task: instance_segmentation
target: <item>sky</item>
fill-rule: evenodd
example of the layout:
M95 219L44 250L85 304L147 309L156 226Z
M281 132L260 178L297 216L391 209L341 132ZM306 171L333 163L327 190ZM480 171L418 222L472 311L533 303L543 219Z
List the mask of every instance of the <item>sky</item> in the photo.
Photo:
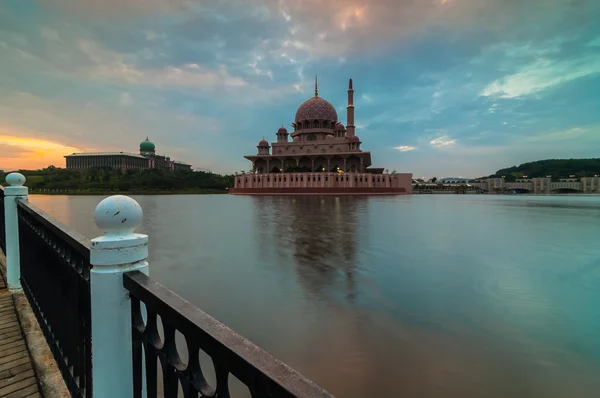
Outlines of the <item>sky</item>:
M82 151L135 151L147 135L156 144L157 152L213 172L226 173L250 169L243 155L256 154L256 145L263 136L272 141L281 124L289 129L298 105L312 96L315 74L319 75L319 94L334 105L345 124L348 78L354 81L357 134L372 157L374 166L421 176L483 176L507 166L540 159L600 157L600 1L596 0L166 0L3 0L0 4L0 169L65 167L64 155Z

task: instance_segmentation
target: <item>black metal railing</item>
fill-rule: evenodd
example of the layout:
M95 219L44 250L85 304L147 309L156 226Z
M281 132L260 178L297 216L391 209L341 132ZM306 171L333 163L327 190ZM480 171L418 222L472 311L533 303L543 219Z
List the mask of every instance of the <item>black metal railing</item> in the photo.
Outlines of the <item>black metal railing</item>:
M90 244L89 240L65 226L41 210L23 200L18 200L18 215L21 264L21 284L35 314L72 397L87 398L92 397L91 335L91 313L89 273L90 269Z
M4 189L1 185L0 188L0 248L4 254L6 252L5 226L4 193Z
M142 351L145 355L147 398L177 398L180 386L184 397L212 397L229 398L229 374L233 375L247 387L253 397L267 398L276 397L331 397L333 396L294 370L172 292L155 282L138 270L124 275L124 286L129 291L132 305L134 388L134 398L142 398ZM210 386L203 374L199 359L200 349L212 358L216 379L216 386ZM187 365L183 362L177 350L175 338L177 330L184 336L187 347ZM164 339L161 339L157 324L157 316L161 317ZM162 380L157 380L157 361L161 362ZM143 320L141 302L145 304L147 321ZM159 395L159 384L163 389Z

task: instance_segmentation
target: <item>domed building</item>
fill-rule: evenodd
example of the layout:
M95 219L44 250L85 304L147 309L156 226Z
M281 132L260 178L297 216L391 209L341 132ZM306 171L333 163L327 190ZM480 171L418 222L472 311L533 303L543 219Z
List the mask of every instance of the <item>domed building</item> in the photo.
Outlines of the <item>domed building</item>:
M139 144L139 154L124 152L101 152L75 153L66 156L66 169L81 169L104 168L120 169L123 171L130 169L142 170L145 169L158 169L168 171L191 170L191 165L183 162L173 161L168 156L156 155L155 148L155 144L147 138Z
M354 92L352 78L349 83L346 127L339 121L335 107L329 102L318 95L318 82L315 78L315 95L300 105L291 124L293 131L289 132L282 126L277 130L275 142L269 143L264 137L257 145L257 154L245 156L252 164L251 173L236 176L234 188L229 191L234 194L399 194L412 192L412 174L383 174L384 168L371 168L371 153L361 149L362 142L355 133L354 114Z

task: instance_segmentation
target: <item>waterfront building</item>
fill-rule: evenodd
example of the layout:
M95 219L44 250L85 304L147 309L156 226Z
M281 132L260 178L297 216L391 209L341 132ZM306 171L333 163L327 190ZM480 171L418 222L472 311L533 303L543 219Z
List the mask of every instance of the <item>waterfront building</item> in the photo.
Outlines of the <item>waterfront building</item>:
M546 194L562 192L584 193L589 194L596 193L600 193L600 176L594 176L592 177L583 177L578 180L575 178L562 178L557 181L552 181L551 177L527 178L522 178L518 179L514 182L506 182L504 178L489 178L470 181L469 185L477 187L483 191L492 192L514 191L541 194Z
M347 119L345 127L339 120L334 106L318 95L318 83L316 79L314 96L303 103L297 110L290 134L283 126L276 131L276 141L271 143L264 138L257 144L257 154L245 156L252 164L250 173L235 176L234 188L229 191L233 194L407 194L412 192L412 173L384 174L384 168L372 168L371 152L362 150L362 141L356 134L356 128L354 120L354 92L352 79L350 79L348 90Z
M124 171L130 169L140 170L151 169L157 169L165 171L170 171L191 170L191 165L183 162L171 160L169 156L156 155L155 145L146 136L146 140L140 143L138 154L125 152L99 152L75 153L66 156L66 169L76 169L80 170L85 169L105 167L116 169L120 169Z

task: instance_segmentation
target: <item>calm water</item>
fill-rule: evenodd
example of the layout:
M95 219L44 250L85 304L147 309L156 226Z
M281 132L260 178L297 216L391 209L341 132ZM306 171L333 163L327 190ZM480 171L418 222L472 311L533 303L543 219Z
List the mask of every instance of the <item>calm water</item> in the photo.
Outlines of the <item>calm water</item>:
M409 197L338 198L324 197L137 196L146 216L140 232L149 234L151 276L340 397L535 397L552 398L597 397L600 392L600 196L444 196L426 195ZM100 234L93 223L93 209L102 197L31 196L31 201L90 238Z

